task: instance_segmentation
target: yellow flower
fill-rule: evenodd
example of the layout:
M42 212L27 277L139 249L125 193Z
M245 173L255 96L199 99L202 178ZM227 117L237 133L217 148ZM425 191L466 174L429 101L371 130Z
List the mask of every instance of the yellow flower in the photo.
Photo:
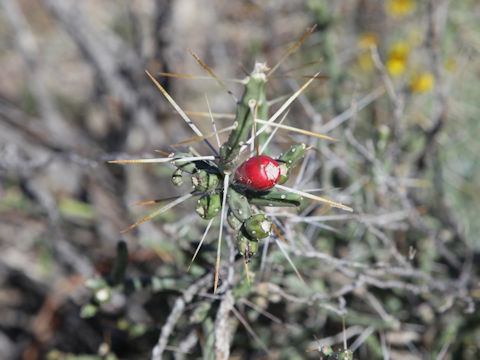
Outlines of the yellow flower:
M410 46L406 42L400 41L391 46L388 53L388 57L386 63L386 68L390 75L395 77L401 75L405 72L407 65L408 58L410 50Z
M375 33L369 32L367 32L360 35L357 41L358 46L362 49L369 49L371 45L376 45L378 46L379 41L378 37Z
M410 83L410 88L413 94L414 93L423 93L429 91L433 88L435 80L433 74L429 72L423 72L413 77Z
M387 0L385 6L387 14L394 18L402 18L416 10L416 0Z
M370 49L370 45L377 45L378 47L379 42L378 37L375 33L367 32L359 36L357 43L358 47L363 51L358 57L357 62L361 69L365 71L371 70L374 64L371 56Z
M404 72L406 68L406 61L405 61L401 59L391 58L393 59L388 59L386 63L386 67L390 75L395 77L399 76L404 73Z

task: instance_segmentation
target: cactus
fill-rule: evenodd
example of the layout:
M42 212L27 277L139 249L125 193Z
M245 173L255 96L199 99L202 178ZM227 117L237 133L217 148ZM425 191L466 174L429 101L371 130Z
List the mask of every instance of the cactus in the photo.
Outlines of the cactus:
M268 114L268 106L265 93L266 76L264 71L268 70L265 64L256 62L254 70L248 79L242 99L238 105L235 121L237 125L235 129L231 132L227 141L220 149L220 157L219 168L223 171L226 169L230 170L234 167L234 163L241 147L246 141L251 132L253 124L253 115L251 110L252 106L257 106L257 117L259 114L265 116Z
M183 182L182 174L190 177L194 190L191 194L186 194L126 229L129 230L137 225L195 195L200 195L195 208L196 212L203 219L210 220L221 213L221 226L219 238L219 250L222 233L222 227L225 217L230 227L237 233L237 248L244 257L246 264L258 252L259 240L268 237L272 232L272 228L278 234L270 218L261 213L263 207L298 207L303 197L323 202L329 205L351 211L349 207L323 198L281 185L288 180L292 170L304 156L308 148L304 143L293 145L276 160L268 156L260 154L258 140L263 143L262 150L266 149L265 130L267 126L277 126L288 130L331 140L335 139L300 129L278 124L274 122L295 98L311 83L313 77L288 99L279 110L268 120L268 105L265 93L268 67L263 63L257 62L252 73L247 78L243 97L238 103L234 124L229 128L230 132L228 139L220 148L218 153L188 117L154 78L147 72L149 76L187 123L198 136L180 144L204 139L217 156L194 156L189 153L170 154L167 158L112 161L115 162L130 162L170 163L176 166L171 179L175 186L180 186ZM235 170L240 158L241 152L246 149L246 144L251 142L255 144L256 155L252 156ZM215 292L217 288L220 254L218 249L214 287ZM256 124L264 124L257 132ZM235 175L231 184L230 174ZM252 131L256 135L251 137Z

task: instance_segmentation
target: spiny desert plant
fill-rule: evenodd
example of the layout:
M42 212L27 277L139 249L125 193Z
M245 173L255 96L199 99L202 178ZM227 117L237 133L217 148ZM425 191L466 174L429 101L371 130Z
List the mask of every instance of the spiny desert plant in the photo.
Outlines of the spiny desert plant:
M204 140L212 151L213 155L199 156L192 153L163 153L167 157L148 159L114 160L109 163L172 163L175 167L172 177L172 184L179 186L183 184L183 175L189 177L194 191L181 196L130 226L123 231L129 230L192 197L199 196L195 209L200 217L210 221L207 231L216 216L220 214L220 227L214 286L214 294L217 289L219 277L221 243L225 218L236 235L237 250L243 255L248 279L248 262L258 251L260 241L274 233L281 238L281 234L271 219L261 211L265 207L294 207L299 206L303 197L309 198L343 210L352 211L350 207L312 194L282 185L287 181L293 168L311 147L303 143L294 145L275 159L263 154L272 138L274 132L268 137L264 136L266 130L271 127L281 128L329 140L336 141L334 138L274 122L286 111L289 106L319 74L315 75L296 92L288 98L275 114L268 118L269 107L265 92L266 83L279 64L270 70L265 63L257 62L253 70L244 81L245 89L242 98L238 101L236 114L233 125L220 131L230 131L228 139L217 151L207 138L218 135L218 131L208 135L203 135L195 124L147 70L147 74L191 128L198 136L179 144ZM287 57L313 30L313 26L286 55ZM220 84L224 85L202 61L196 57L200 64L207 69ZM249 159L241 163L245 152ZM151 204L151 200L140 204ZM194 258L202 244L201 241Z

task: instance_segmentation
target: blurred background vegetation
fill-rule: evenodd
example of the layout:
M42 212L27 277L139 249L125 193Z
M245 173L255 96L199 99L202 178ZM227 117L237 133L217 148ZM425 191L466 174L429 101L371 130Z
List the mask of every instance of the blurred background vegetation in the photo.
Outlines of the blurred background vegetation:
M0 359L149 359L154 348L154 358L222 358L245 359L318 359L320 344L343 348L344 338L357 359L480 359L479 260L480 126L480 4L474 0L241 1L145 0L0 0ZM132 203L184 194L189 187L175 188L170 182L172 169L167 166L105 164L110 159L152 156L155 149L173 151L169 145L194 136L143 72L207 75L187 51L191 49L222 78L243 78L242 66L250 70L257 59L273 66L313 23L318 28L282 66L268 84L268 99L293 93L318 70L325 77L293 103L286 123L339 138L339 143L329 144L279 131L272 153L279 154L294 142L303 141L315 146L301 167L296 187L326 189L325 196L355 208L353 216L306 201L299 210L276 213L288 243L284 246L306 282L301 282L274 242L263 260L260 255L251 261L252 285L246 283L242 260L225 245L221 257L227 264L221 275L227 285L214 297L211 292L218 223L189 273L185 270L206 226L188 202L126 233L119 232L151 209L129 208ZM235 107L228 95L214 81L156 76L184 110L207 112L205 93L215 113L234 113ZM201 129L210 129L210 119L193 117ZM228 86L240 98L243 86L230 82ZM232 119L217 119L217 127L226 127ZM203 155L209 149L195 144ZM128 260L124 278L122 260Z

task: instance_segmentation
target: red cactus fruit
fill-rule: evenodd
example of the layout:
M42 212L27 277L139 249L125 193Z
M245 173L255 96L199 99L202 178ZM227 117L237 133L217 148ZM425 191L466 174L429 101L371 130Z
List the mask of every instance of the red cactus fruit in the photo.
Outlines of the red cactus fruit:
M252 190L261 191L271 189L278 181L280 177L280 166L276 161L269 157L264 155L255 156L244 162L236 171L235 175L236 179L244 185Z

